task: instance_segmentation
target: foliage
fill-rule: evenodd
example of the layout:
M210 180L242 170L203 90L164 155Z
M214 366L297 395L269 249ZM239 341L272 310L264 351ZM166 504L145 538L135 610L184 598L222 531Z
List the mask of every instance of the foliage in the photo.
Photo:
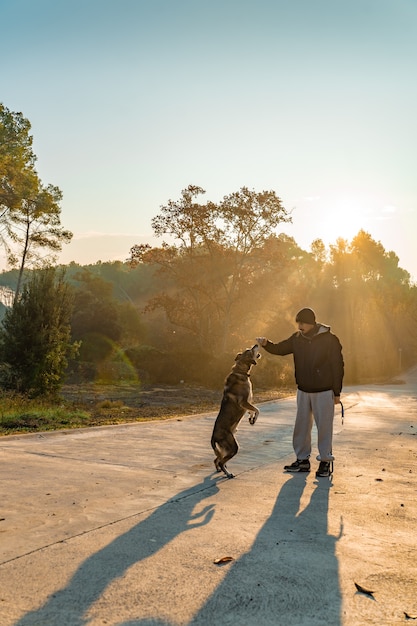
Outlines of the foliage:
M62 194L58 188L51 185L45 186L40 185L37 177L33 175L32 188L32 194L27 193L26 197L22 199L19 209L10 212L5 229L10 243L7 247L9 265L19 267L19 276L15 293L19 293L25 267L41 267L56 260L56 253L61 251L63 243L69 243L72 238L72 233L62 228L60 222L60 208L59 203L62 198ZM48 254L44 254L46 250L50 250Z
M88 413L86 411L74 406L67 406L61 403L59 405L53 404L44 400L32 399L19 395L9 395L2 395L0 414L0 434L9 434L19 432L33 432L53 430L64 428L76 428L87 426L90 420Z
M0 334L0 353L2 364L2 383L4 387L35 396L42 395L56 395L62 384L67 365L67 358L76 351L77 346L70 341L70 318L72 306L72 294L62 272L58 272L53 268L46 268L33 273L25 285L20 298L16 300L12 308L7 311Z
M138 264L133 270L129 262L113 261L111 262L99 262L92 264L82 266L73 262L66 266L66 275L70 283L76 287L80 286L79 276L85 272L106 282L111 284L112 288L112 297L119 302L126 302L138 306L147 301L152 294L158 293L163 286L162 281L155 282L155 268L151 265Z
M325 266L323 278L326 285L332 286L326 290L334 317L338 322L339 331L344 340L344 351L350 377L354 382L381 379L399 371L402 366L414 364L416 358L417 336L416 328L417 318L416 299L417 295L416 288L410 282L409 274L398 266L398 257L392 252L386 252L380 243L373 240L369 234L362 230L349 242L340 238L330 249L330 262Z
M304 306L314 307L320 322L329 323L342 342L346 366L346 383L389 380L417 362L417 289L407 272L400 267L398 256L362 230L350 242L341 238L327 248L320 239L312 242L310 250L303 250L292 237L265 228L257 239L245 240L245 229L257 230L249 223L236 233L241 220L233 217L239 200L252 217L260 209L261 199L245 191L216 204L196 202L203 190L191 186L177 203L170 201L154 224L158 233L177 238L174 243L162 243L161 247L135 246L131 251L132 266L126 262L98 263L84 267L72 263L66 270L66 280L74 289L75 308L71 320L72 341L81 341L80 357L71 360L70 375L78 383L88 380L136 384L194 384L220 389L238 351L252 344L255 336L264 335L277 342L295 331L294 314ZM292 357L278 358L265 354L253 373L254 388L289 387L294 384ZM14 288L16 278L16 271L0 274L0 284Z
M33 138L29 133L31 127L29 121L23 117L22 113L16 113L12 112L0 103L0 207L1 211L0 219L3 219L5 213L15 208L19 205L21 193L25 183L25 173L33 171L36 157L32 149Z
M71 319L71 327L72 339L80 343L80 349L76 360L71 365L73 378L76 373L83 378L96 378L106 380L135 378L136 374L124 359L124 350L132 344L136 344L143 339L145 332L137 308L129 301L118 301L113 296L115 284L104 280L97 274L85 268L74 275L72 280L74 291L74 304ZM86 364L90 364L89 373Z
M342 342L346 365L346 381L384 380L417 362L417 286L411 283L409 273L399 266L399 258L362 230L349 242L341 238L327 248L319 238L312 242L310 251L302 250L293 238L278 232L279 224L291 222L291 217L274 191L257 192L244 187L216 202L200 200L206 190L192 184L182 191L179 200L170 200L151 221L155 236L169 239L158 248L145 244L132 247L129 262L103 263L83 267L73 263L67 269L66 279L48 266L73 235L60 225L61 189L42 183L37 172L30 122L20 113L12 112L0 103L0 242L12 267L18 268L0 275L0 284L16 292L13 309L0 308L3 324L0 334L1 377L4 385L34 393L57 393L69 358L78 342L81 346L78 358L71 358L71 372L81 379L165 381L176 385L180 379L218 386L230 368L230 356L252 343L254 336L265 335L276 341L294 332L294 313L303 306L313 306L321 322L329 323ZM266 356L255 372L260 385L289 384L292 359L270 359ZM3 305L6 298L11 292L2 291ZM28 271L45 266L45 272Z
M62 228L60 221L60 203L62 194L58 187L51 185L43 185L35 168L36 157L33 152L29 121L25 119L21 113L12 113L0 103L0 214L1 242L5 250L9 264L13 267L19 267L16 294L20 292L24 269L29 266L34 267L42 267L56 260L55 254L61 250L63 243L69 243L73 233Z
M165 360L176 351L200 354L204 364L209 357L214 368L217 354L230 354L250 344L256 335L266 335L276 342L295 331L294 314L302 306L313 306L322 322L329 323L342 342L346 364L346 382L382 381L417 362L417 287L411 283L409 274L400 267L397 255L387 250L363 230L351 242L341 239L327 249L321 240L314 240L309 251L302 250L291 237L273 232L267 225L272 214L275 226L289 218L274 195L267 196L274 210L270 213L261 213L265 197L243 188L217 205L209 202L202 206L194 199L205 191L190 185L178 202L170 201L153 221L154 234L172 236L177 243L154 248L144 245L131 248L132 267L156 267L155 282L164 279L165 284L156 295L149 295L147 309L149 325L157 308L165 313L165 325L159 320L159 334L153 344L166 353ZM270 377L260 367L256 373L266 381L288 379L289 366L284 364ZM187 380L196 380L196 369L192 366L183 377ZM275 368L276 359L268 364L269 373ZM172 365L176 373L182 368ZM189 360L197 364L197 356Z
M200 351L213 355L231 348L234 334L239 334L245 323L245 316L238 312L240 308L249 314L255 311L256 305L250 294L250 289L260 268L257 250L280 223L291 221L290 217L273 191L254 192L243 186L239 191L224 197L221 202L201 204L194 200L206 192L202 188L190 185L187 189L183 190L179 201L170 201L151 222L156 236L167 235L177 241L178 245L168 245L165 241L160 249L152 249L149 245L134 246L131 250L131 264L135 266L140 263L152 264L159 268L159 276L169 277L170 285L150 301L148 309L160 308L164 310L170 322L192 334Z

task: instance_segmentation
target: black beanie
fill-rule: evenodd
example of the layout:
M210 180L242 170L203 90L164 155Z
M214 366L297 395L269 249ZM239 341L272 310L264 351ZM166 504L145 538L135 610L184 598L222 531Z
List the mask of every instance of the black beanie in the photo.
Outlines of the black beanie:
M305 323L314 325L316 323L316 319L315 312L310 308L303 308L297 313L296 318L296 322L301 323Z

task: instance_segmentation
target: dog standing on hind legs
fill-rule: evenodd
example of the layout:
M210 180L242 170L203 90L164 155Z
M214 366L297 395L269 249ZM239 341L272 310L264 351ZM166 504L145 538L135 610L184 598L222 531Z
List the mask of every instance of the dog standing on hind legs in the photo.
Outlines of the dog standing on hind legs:
M214 425L211 441L211 445L216 455L214 463L218 472L223 471L229 479L235 476L227 470L226 463L238 453L238 445L234 435L239 423L247 410L250 414L249 419L250 424L254 425L260 412L252 403L252 386L250 378L250 371L260 357L259 347L256 343L252 348L248 348L243 352L237 354L232 370L225 380L223 395L219 412Z

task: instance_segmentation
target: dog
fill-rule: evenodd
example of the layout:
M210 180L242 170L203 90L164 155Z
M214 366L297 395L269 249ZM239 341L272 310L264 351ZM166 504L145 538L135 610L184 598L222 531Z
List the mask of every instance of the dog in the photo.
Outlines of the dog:
M219 412L214 425L211 441L211 445L216 455L214 462L217 472L223 471L229 479L235 476L226 469L226 463L238 453L238 445L234 435L237 428L246 411L250 412L249 421L251 425L255 424L259 414L259 409L252 404L252 386L250 378L250 371L261 356L258 350L260 346L256 343L253 347L237 354L232 370L225 380L223 395Z

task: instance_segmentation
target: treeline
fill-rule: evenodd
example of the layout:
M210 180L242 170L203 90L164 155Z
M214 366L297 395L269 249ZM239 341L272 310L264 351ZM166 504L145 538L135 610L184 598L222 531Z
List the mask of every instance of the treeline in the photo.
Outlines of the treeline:
M238 204L242 207L242 194L248 200L245 211L251 218L245 227L243 218L221 228L223 235L210 233L207 213L202 217L201 205L193 204L194 220L185 222L188 204L184 200L191 189L185 190L180 209L177 202L163 207L158 224L164 214L171 231L156 234L182 235L181 241L159 247L134 246L128 261L81 266L74 263L65 267L65 281L72 293L69 340L73 353L69 353L65 369L66 381L98 380L104 382L135 381L166 384L192 383L210 386L220 386L238 351L252 344L256 336L264 334L276 342L295 331L294 315L303 306L314 307L319 321L329 324L341 340L346 364L346 383L360 383L390 379L417 362L417 290L408 273L398 266L398 257L392 252L388 252L366 232L360 231L350 242L340 239L327 249L320 240L313 242L310 251L301 250L293 238L283 234L263 236L251 243L246 230L256 231L255 215L263 205L258 195L243 188L238 194ZM294 384L291 357L275 358L265 354L253 375L258 386L268 387ZM14 289L17 278L16 272L4 272L0 277L0 284ZM174 205L177 218L182 224L175 234ZM210 218L219 227L219 214ZM24 319L29 326L33 315ZM191 222L198 231L190 232ZM30 337L27 326L25 336Z
M257 192L244 187L215 203L200 201L206 190L190 184L177 200L170 200L151 221L155 237L163 238L161 246L134 245L126 262L100 263L83 267L73 263L64 268L56 266L57 254L73 235L60 225L62 191L53 185L43 183L38 175L29 120L0 103L0 245L12 269L0 275L0 296L3 318L0 328L0 387L38 394L56 394L64 380L134 381L177 384L181 382L220 386L238 351L252 344L256 336L265 335L277 341L295 332L294 313L304 306L314 307L319 321L329 324L343 343L347 383L385 380L417 362L417 311L416 288L394 252L388 252L366 232L360 231L350 242L340 238L327 249L321 240L314 241L308 251L301 249L293 238L280 233L280 225L292 220L274 191ZM256 369L257 384L267 387L293 384L291 357L270 359L266 354Z

